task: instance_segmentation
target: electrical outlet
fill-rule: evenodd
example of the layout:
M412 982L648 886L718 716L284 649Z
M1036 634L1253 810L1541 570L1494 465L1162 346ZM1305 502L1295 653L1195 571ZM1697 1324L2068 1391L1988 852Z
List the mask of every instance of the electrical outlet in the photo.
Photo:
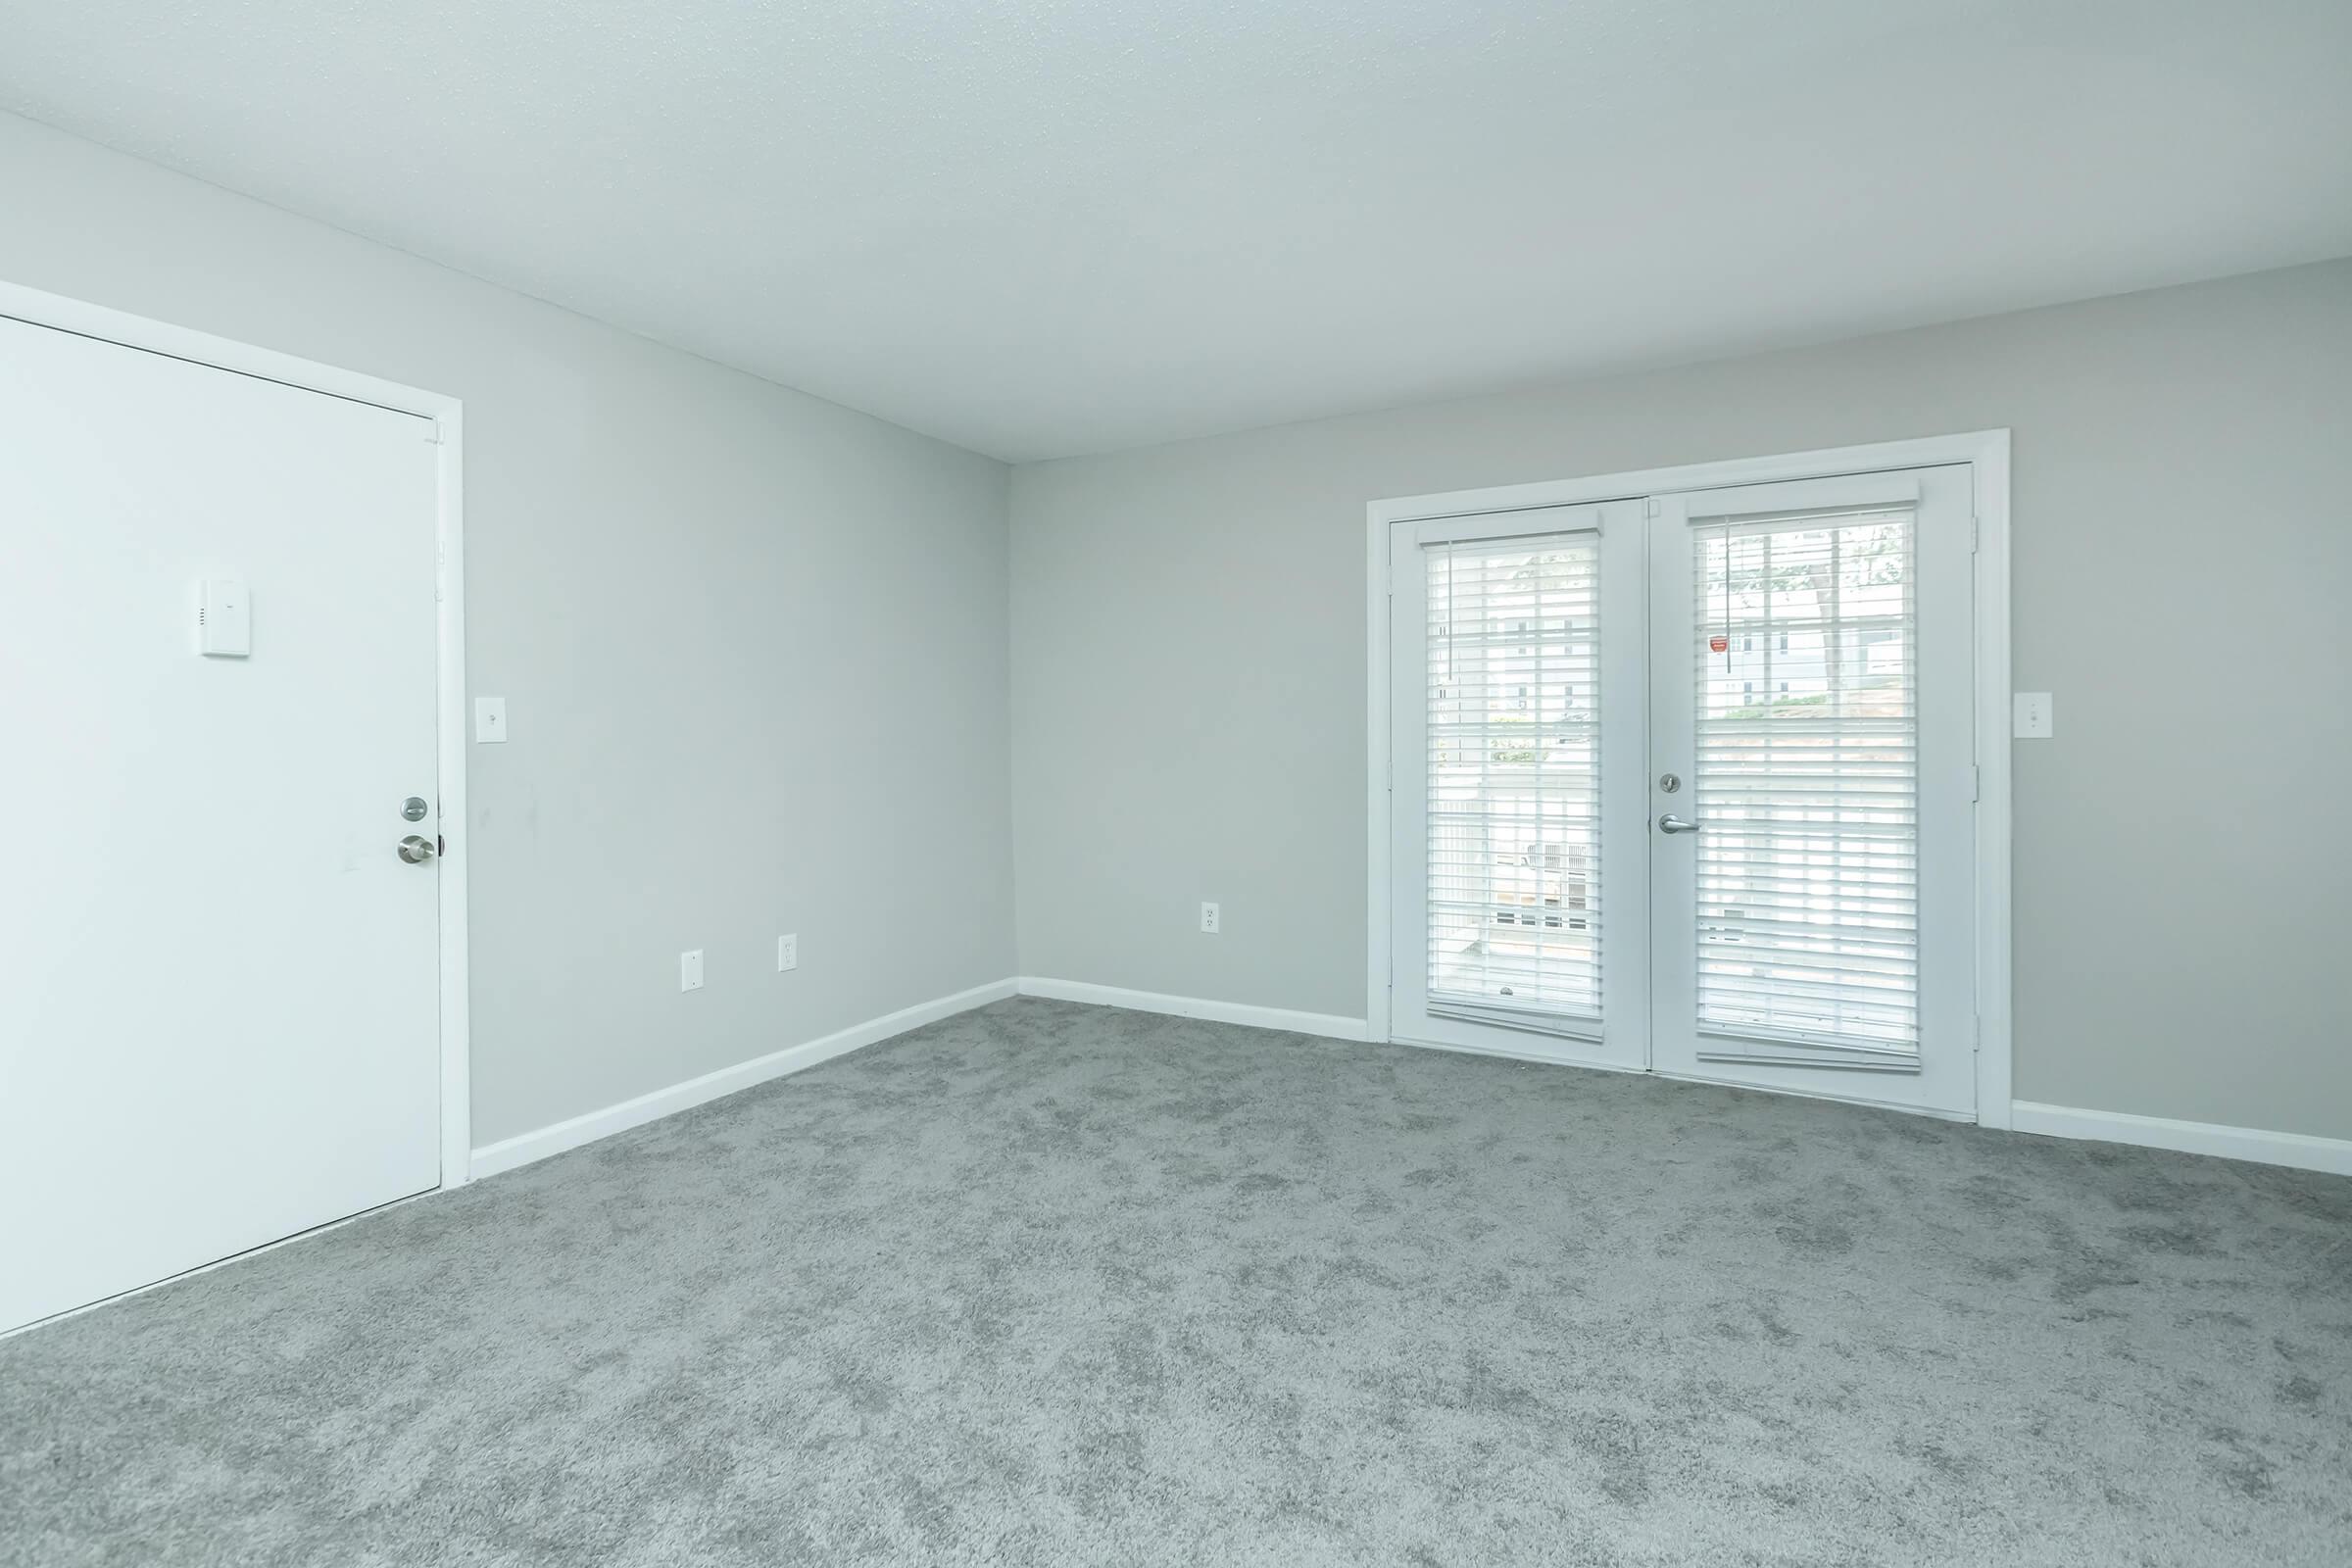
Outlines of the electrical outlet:
M682 993L704 988L704 954L702 950L694 950L681 953L679 966L679 988Z
M797 969L797 935L782 935L777 939L776 967L778 973Z
M1220 929L1220 912L1219 904L1212 902L1203 902L1200 906L1200 931L1205 934L1217 934Z

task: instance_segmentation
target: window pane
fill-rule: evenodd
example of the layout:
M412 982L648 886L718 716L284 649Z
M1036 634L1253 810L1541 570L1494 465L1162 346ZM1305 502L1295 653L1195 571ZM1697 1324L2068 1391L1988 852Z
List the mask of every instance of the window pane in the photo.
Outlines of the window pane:
M1428 993L1432 999L1599 1018L1597 535L1579 533L1432 548L1428 554Z
M1700 1027L1740 1036L1917 1051L1917 704L1914 604L1914 516L1908 508L1701 524L1696 536L1697 693L1694 804L1705 827L1697 842L1697 1007Z

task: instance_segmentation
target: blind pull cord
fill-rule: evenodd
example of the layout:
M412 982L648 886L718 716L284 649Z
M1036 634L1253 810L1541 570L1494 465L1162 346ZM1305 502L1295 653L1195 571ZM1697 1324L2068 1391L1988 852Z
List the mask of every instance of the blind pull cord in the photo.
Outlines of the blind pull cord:
M1728 513L1723 520L1724 584L1723 599L1724 674L1728 677L1733 670L1732 643L1732 595L1733 591L1732 521Z

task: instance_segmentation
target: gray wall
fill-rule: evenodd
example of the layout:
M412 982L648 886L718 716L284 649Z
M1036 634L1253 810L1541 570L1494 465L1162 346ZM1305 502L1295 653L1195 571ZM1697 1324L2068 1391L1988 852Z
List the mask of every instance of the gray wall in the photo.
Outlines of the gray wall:
M2352 760L2345 605L2352 565L2352 263L2337 263L1755 358L1022 467L1013 472L1013 750L1019 947L1024 974L1361 1017L1364 998L1364 505L1373 499L1990 427L2014 428L2015 683L2056 693L2056 738L2016 747L2016 1091L2021 1100L2340 1137L2352 1134L2344 944L2352 928L2352 860L2336 823ZM1222 901L1223 935L1197 933L1200 899Z
M464 398L466 403L468 655L472 688L509 698L513 741L471 749L474 1143L489 1143L1013 972L1006 749L1006 472L1003 466L8 116L0 122L0 277ZM708 989L677 993L677 953L707 950ZM774 936L801 936L800 971L773 973Z
M2058 693L2059 736L2017 751L2017 1092L2032 1101L2338 1136L2352 1135L2352 1080L2336 951L2352 918L2352 858L2328 824L2352 757L2340 600L2352 582L2352 262L1757 358L1032 466L1012 474L1009 760L1005 471L993 463L20 121L0 116L0 276L466 398L471 684L511 700L514 741L472 751L476 1143L487 1143L1013 971L1009 774L1015 784L1020 972L1355 1016L1363 994L1363 504L1376 498L2008 424L2016 430L2017 684ZM708 950L710 989L675 993L676 951ZM798 931L803 969L774 976L771 941ZM1223 901L1225 935L1197 934L1200 898ZM2320 828L2278 829L2273 810L2305 812Z

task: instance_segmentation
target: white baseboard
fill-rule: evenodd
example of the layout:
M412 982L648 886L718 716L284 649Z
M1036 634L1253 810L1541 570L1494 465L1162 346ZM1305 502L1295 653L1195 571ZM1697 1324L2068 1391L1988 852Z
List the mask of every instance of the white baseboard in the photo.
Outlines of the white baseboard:
M2013 1102L2013 1130L2028 1133L2141 1146L2352 1176L2352 1140L2339 1139L2020 1102Z
M1360 1042L1368 1038L1365 1019L1147 992L1091 983L1024 976L1017 983L1020 995L1104 1005L1315 1035L1322 1037Z
M594 1111L473 1150L468 1173L473 1180L503 1172L782 1076L786 1076L935 1021L1015 995L1019 982L1005 979L910 1006L811 1041L730 1066Z

